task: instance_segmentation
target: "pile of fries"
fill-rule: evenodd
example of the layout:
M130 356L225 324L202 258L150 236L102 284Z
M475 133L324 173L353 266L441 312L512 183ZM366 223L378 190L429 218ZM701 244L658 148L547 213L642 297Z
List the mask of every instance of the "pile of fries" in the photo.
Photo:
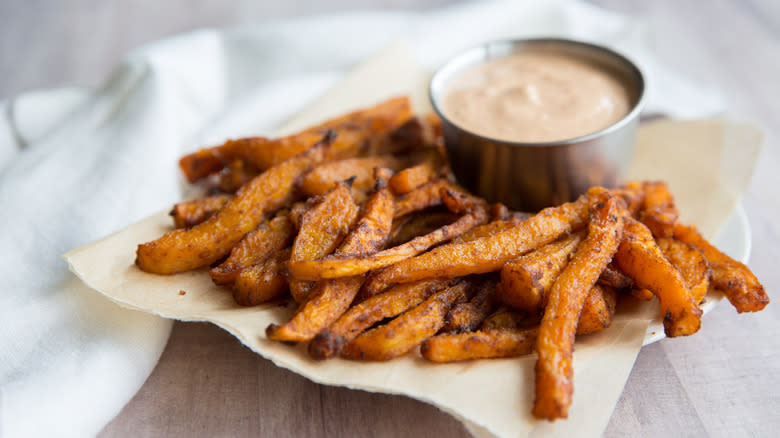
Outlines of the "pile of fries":
M445 156L439 123L434 117L414 118L407 98L401 97L343 116L291 136L276 139L248 138L232 141L182 157L179 165L190 182L200 181L216 194L176 205L171 212L176 228L158 239L138 246L136 265L149 273L168 274L207 267L214 282L232 289L235 300L241 306L253 306L290 296L299 306L289 321L267 327L267 338L285 342L308 342L308 351L316 360L334 357L381 362L417 350L427 360L443 362L537 354L535 417L552 420L566 417L573 390L572 354L575 335L592 333L610 326L618 298L647 300L658 297L667 337L691 335L700 329L700 303L711 288L722 291L739 312L763 310L769 300L762 286L746 266L728 257L702 238L694 228L680 223L673 199L663 182L631 183L616 189L593 188L574 201L527 215L477 198L455 184Z

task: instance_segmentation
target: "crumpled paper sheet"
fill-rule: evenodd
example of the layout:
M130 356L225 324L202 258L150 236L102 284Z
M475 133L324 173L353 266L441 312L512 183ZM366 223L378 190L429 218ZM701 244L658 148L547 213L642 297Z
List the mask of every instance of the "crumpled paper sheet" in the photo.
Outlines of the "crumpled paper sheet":
M575 392L568 420L552 422L534 420L531 414L534 392L534 355L514 359L482 360L448 364L431 364L413 353L386 363L364 363L335 359L322 362L311 360L303 347L268 341L263 332L270 323L284 322L294 311L293 305L271 304L249 308L236 305L228 289L214 285L205 269L162 277L142 272L134 264L136 245L156 238L172 228L169 216L162 212L112 235L64 254L73 272L91 287L122 306L184 321L209 321L230 332L251 349L280 366L319 383L393 394L402 394L432 404L462 420L475 436L594 436L603 433L643 342L650 318L646 310L637 317L619 317L605 331L578 338L574 355ZM669 180L685 220L698 223L708 236L712 238L736 205L747 184L760 148L761 134L755 127L716 120L688 122L660 121L641 127L632 177ZM404 92L411 94L419 109L428 104L424 87L428 76L407 54L403 46L394 46L359 66L351 75L279 131L287 133L337 114Z

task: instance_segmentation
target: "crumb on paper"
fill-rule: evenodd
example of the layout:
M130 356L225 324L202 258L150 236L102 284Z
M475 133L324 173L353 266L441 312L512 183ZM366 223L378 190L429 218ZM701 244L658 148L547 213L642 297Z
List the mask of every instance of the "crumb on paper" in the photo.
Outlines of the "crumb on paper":
M179 290L178 294L182 296L186 294L186 291L182 290Z

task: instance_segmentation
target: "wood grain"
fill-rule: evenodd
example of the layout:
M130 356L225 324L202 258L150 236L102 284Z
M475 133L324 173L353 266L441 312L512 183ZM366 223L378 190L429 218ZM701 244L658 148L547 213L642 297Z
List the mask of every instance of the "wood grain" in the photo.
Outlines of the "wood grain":
M226 332L207 324L177 323L165 352L149 380L120 414L101 432L101 437L130 436L469 436L460 423L435 408L407 398L321 386L279 368L250 352ZM780 429L780 321L780 306L772 304L759 314L739 315L725 303L704 317L702 331L692 338L667 339L642 349L605 434L609 436L770 436ZM751 266L773 298L780 287L780 271L775 266L780 257L780 171L780 98L780 2L769 0L713 0L708 2L595 0L596 4L640 18L654 30L654 46L659 59L697 82L721 90L730 102L728 117L756 122L765 128L769 138L751 186L743 201L754 233ZM74 84L94 87L113 69L124 52L145 42L199 27L238 25L279 18L370 7L388 9L429 8L451 3L445 0L359 0L275 2L200 0L139 1L44 0L6 0L0 3L0 99L25 90Z

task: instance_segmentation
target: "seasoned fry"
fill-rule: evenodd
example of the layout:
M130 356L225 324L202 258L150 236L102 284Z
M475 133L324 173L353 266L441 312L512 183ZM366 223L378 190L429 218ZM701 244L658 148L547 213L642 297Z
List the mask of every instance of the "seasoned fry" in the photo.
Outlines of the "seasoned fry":
M218 186L220 190L225 193L233 193L241 187L259 174L259 171L249 164L248 164L241 160L234 160L219 172L219 179Z
M237 304L244 306L252 306L261 304L282 295L287 289L288 284L287 278L284 274L285 264L291 255L291 248L287 248L278 251L262 263L250 267L241 271L238 275L233 286L233 296Z
M479 286L477 291L473 298L468 302L459 304L453 307L447 315L445 321L444 331L449 332L457 332L472 331L476 330L495 308L496 300L496 290L498 286L497 281L490 279L485 281Z
M395 171L403 167L405 161L390 155L375 156L358 158L352 158L320 164L307 173L301 181L301 190L308 196L322 195L335 186L336 182L353 178L352 188L363 191L369 191L374 183L374 167L387 168Z
M440 212L427 212L403 216L394 220L393 225L393 229L387 245L393 247L409 241L416 237L430 233L440 228L456 221L461 216L447 211Z
M301 217L300 228L294 242L290 261L293 262L318 259L333 252L337 248L357 219L359 209L352 197L348 182L340 182L323 196L309 200L307 208ZM293 276L290 280L290 292L296 302L301 303L305 300L314 284Z
M639 288L635 287L630 290L630 294L635 298L642 301L648 301L652 300L655 296L651 291L645 288Z
M647 226L655 238L672 237L674 230L674 226L678 218L679 214L676 208L673 197L669 191L666 183L662 182L646 182L643 184L644 198L639 214L640 221Z
M484 329L476 332L452 333L439 334L428 339L422 343L420 350L422 356L431 361L440 363L485 358L499 358L514 357L529 354L533 351L538 333L537 327L529 329Z
M405 169L399 171L389 179L389 186L392 192L396 195L401 195L406 194L437 178L440 174L440 169L444 163L444 159L435 148L428 148L422 156L419 163Z
M439 179L428 183L404 195L400 196L396 199L396 209L395 216L400 217L413 212L436 206L441 205L441 188L449 186L452 183L443 179Z
M323 359L339 355L344 346L350 342L361 333L383 319L394 317L419 304L432 294L448 286L449 281L435 279L399 285L383 293L370 298L352 307L330 326L318 334L311 342L309 346L309 354L316 359Z
M576 333L577 335L590 334L606 328L610 326L615 310L617 299L617 291L612 287L596 284L589 292L583 305L578 322Z
M347 309L362 285L365 276L354 276L318 282L310 296L299 308L288 322L282 325L270 324L266 331L266 336L271 340L303 342L308 341L339 318ZM383 179L378 177L376 190L365 206L361 216L351 232L347 236L337 252L343 254L363 254L375 251L384 244L390 232L394 209L392 196Z
M319 145L266 171L241 188L231 200L227 202L223 208L204 222L186 230L178 229L167 233L156 240L139 245L137 251L136 263L142 271L159 274L171 274L193 269L211 264L227 255L235 244L239 242L243 236L257 227L266 213L282 207L293 200L295 182L303 173L314 165L326 159L328 150L335 134L331 133L323 138Z
M539 314L533 314L502 308L491 315L484 320L480 328L482 331L490 329L520 329L538 326L541 320Z
M287 213L288 217L294 225L296 230L296 234L300 227L302 217L306 210L306 202L295 202L289 209Z
M648 228L641 223L631 218L626 218L626 223L623 239L615 258L620 269L632 278L638 288L645 288L652 292L659 298L661 310L664 317L664 326L666 335L670 337L691 335L700 329L701 310L697 307L697 303L691 295L680 273L666 260Z
M262 137L249 137L233 140L228 140L220 146L202 149L181 158L179 162L180 168L190 183L193 183L209 175L217 172L224 168L224 166L234 160L232 151L240 149L250 149L252 148L259 149L264 147L272 141Z
M204 221L225 205L230 198L229 195L224 194L220 195L215 195L189 201L182 202L175 204L169 214L173 219L176 228L188 228L196 225Z
M386 324L362 333L343 349L342 356L349 359L373 361L385 361L406 353L440 330L444 326L446 314L452 305L466 300L466 292L470 286L468 282L461 281L455 285L435 293L422 303L394 319Z
M658 238L657 243L664 256L680 273L691 295L697 304L703 300L707 293L709 286L710 269L707 261L700 251L687 244L681 242L670 238Z
M546 295L559 275L568 263L584 236L581 232L566 236L561 239L543 246L517 259L506 262L501 269L501 281L500 298L502 302L511 307L530 312L536 312L544 307Z
M739 313L760 311L768 304L770 300L763 287L748 267L725 254L720 251L703 238L694 227L677 224L674 230L674 238L699 250L704 256L708 262L711 270L711 283L717 289L722 291Z
M617 189L610 190L614 195L622 199L626 203L628 212L630 216L637 218L644 203L645 193L643 184L639 182L630 182Z
M621 240L623 224L621 217L626 214L624 203L608 193L602 193L594 197L591 209L587 235L566 267L555 282L550 292L537 339L536 392L533 413L536 418L552 420L567 417L573 391L573 381L572 352L580 313L588 294L615 253Z
M291 262L288 267L291 275L299 279L313 280L335 278L358 275L396 263L414 256L437 244L451 239L485 222L488 214L483 210L478 209L465 215L453 223L438 229L426 235L417 237L401 245L376 253L363 256L335 255L317 260Z
M222 263L209 271L211 278L216 284L223 285L233 283L242 270L254 265L260 264L277 251L288 246L294 236L294 226L287 216L278 216L271 220L263 223L255 230L247 234L231 251L227 259Z
M617 289L624 289L632 286L633 282L630 277L619 271L619 269L612 262L604 270L599 278L598 283L602 285L611 287Z
M398 97L383 102L375 106L347 114L301 132L297 134L272 140L256 137L229 141L218 147L204 149L184 157L180 161L180 167L191 183L221 169L228 163L240 158L260 170L265 170L277 165L290 158L313 147L327 131L334 130L339 133L330 150L331 158L348 158L342 153L348 151L347 155L354 155L353 151L371 150L373 142L388 142L385 138L411 118L411 106L407 97Z
M484 273L499 270L506 261L516 258L535 248L555 240L564 234L576 231L587 222L589 198L606 190L594 187L576 201L549 208L505 231L471 242L443 245L419 256L402 261L381 271L376 275L371 277L364 288L365 293L370 296L384 289L390 284L408 282L431 278L452 278L477 273Z
M453 239L453 243L461 243L468 242L497 234L510 228L522 221L519 217L511 217L507 220L497 220L474 228Z

